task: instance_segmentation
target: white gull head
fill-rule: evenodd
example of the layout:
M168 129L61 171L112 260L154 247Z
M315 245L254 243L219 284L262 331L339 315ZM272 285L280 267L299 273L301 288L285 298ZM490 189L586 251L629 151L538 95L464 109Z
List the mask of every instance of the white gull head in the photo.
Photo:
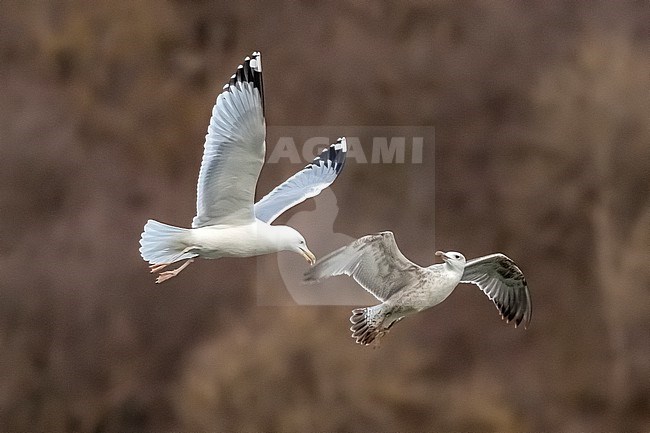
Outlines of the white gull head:
M452 268L462 270L464 269L466 262L464 255L458 252L451 251L449 252L436 251L435 255L441 257L446 264Z
M275 237L274 241L276 244L277 251L289 251L297 253L301 255L312 265L315 263L316 259L313 253L308 249L304 237L296 230L288 226L283 226L271 226Z

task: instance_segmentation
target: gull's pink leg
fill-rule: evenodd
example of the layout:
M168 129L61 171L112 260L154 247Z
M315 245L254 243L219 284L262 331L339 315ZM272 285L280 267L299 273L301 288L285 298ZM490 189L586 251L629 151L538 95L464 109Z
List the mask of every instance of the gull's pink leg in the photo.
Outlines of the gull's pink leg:
M387 335L392 327L394 325L398 322L404 318L405 317L401 317L396 320L392 322L389 326L385 327L379 332L375 338L373 349L378 349L380 346L380 342L381 338Z
M385 331L387 331L391 329L393 325L394 325L403 319L405 317L401 317L392 322L389 326L384 328Z
M389 331L384 328L384 330L380 331L376 336L373 343L373 349L377 349L380 348L381 342L381 338L386 335Z
M173 270L162 272L159 275L156 280L156 283L159 284L177 275L191 263L195 260L193 259L188 259L186 262L179 267Z
M162 264L153 264L149 266L150 270L150 273L155 273L160 271L171 264L172 263L164 263Z

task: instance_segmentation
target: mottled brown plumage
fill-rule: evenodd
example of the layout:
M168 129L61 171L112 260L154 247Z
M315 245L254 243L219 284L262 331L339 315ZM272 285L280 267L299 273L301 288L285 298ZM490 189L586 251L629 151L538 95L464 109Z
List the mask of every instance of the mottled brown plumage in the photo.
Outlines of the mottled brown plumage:
M530 295L523 273L508 256L498 253L467 261L462 254L455 252L435 252L446 262L423 268L413 263L399 251L392 232L386 232L365 236L331 253L320 260L305 275L305 281L314 281L342 274L350 276L382 303L371 307L355 309L350 319L352 336L359 344L368 345L380 338L398 321L405 317L434 306L445 300L460 282L475 284L494 302L503 318L514 321L516 327L523 321L526 327L530 322L532 310Z

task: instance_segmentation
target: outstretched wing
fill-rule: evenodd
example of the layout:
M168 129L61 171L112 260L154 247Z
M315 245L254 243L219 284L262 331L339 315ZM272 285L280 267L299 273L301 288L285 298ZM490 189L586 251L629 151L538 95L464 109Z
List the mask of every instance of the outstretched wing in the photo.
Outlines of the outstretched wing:
M343 168L347 151L346 138L339 138L336 142L327 148L302 170L292 176L261 199L254 207L256 218L269 224L274 221L277 217L290 208L304 201L317 195L324 189L333 183Z
M260 53L256 52L244 60L216 100L205 141L204 152L197 185L197 213L192 222L193 228L216 224L244 224L254 221L254 198L257 181L265 157L265 127L261 59Z
M494 302L502 317L508 321L514 320L516 327L523 321L526 328L530 322L532 313L532 306L530 294L523 273L510 258L502 254L498 253L474 259L467 262L460 283L470 283L475 284Z
M335 251L324 257L305 273L305 281L317 281L321 279L343 274L353 277L357 283L379 300L384 301L403 287L420 279L423 269L409 260L401 253L396 244L393 233L388 231L376 234L368 235L358 239L350 244Z

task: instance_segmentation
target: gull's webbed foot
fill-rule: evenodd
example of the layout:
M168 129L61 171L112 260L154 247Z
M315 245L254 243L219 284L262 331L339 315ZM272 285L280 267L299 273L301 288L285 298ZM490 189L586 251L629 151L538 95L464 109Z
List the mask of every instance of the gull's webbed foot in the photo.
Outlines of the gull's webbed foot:
M179 267L175 269L168 271L161 272L156 279L156 283L159 284L172 278L176 276L191 263L195 260L189 259ZM157 269L158 270L163 269L166 265L156 265L161 268Z

